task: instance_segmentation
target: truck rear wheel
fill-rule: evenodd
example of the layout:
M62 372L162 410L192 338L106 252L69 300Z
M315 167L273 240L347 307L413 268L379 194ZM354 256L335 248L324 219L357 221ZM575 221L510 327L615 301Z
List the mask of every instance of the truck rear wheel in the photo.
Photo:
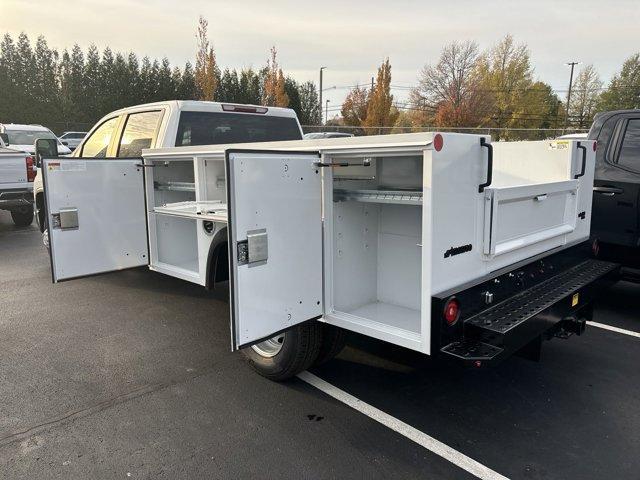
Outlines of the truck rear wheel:
M346 331L341 328L326 324L321 324L322 336L318 355L313 365L321 365L331 360L341 352L345 346L346 342Z
M251 367L261 375L272 380L279 381L288 379L305 370L312 365L319 353L322 332L321 327L316 321L296 326L274 337L242 350Z
M34 212L33 207L21 207L16 209L11 210L12 219L15 225L19 227L25 227L30 225L33 221L34 216Z

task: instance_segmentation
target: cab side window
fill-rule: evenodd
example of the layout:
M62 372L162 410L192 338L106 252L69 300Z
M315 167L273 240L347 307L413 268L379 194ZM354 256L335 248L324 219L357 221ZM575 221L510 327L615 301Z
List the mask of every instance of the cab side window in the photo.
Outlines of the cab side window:
M118 117L114 117L101 124L91 135L84 144L82 148L81 155L83 157L88 157L105 158L109 144L114 133L118 122Z
M640 119L630 119L627 124L618 159L618 164L623 167L635 170L636 171L640 171Z
M137 157L141 156L142 150L151 147L158 126L162 115L162 111L152 111L130 114L127 119L126 124L120 142L117 157Z

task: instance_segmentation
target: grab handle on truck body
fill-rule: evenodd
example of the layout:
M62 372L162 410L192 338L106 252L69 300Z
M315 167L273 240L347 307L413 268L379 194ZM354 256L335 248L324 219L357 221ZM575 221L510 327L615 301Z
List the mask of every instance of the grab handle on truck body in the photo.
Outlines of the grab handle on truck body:
M480 143L481 147L487 148L488 154L487 179L485 183L480 184L478 189L479 193L482 193L486 187L490 186L492 182L493 160L493 148L491 144L486 142L486 140L484 137L480 137Z
M577 144L577 148L582 150L582 164L580 173L575 175L573 179L577 179L579 178L585 174L586 166L586 162L587 150L586 146L582 145L580 141Z

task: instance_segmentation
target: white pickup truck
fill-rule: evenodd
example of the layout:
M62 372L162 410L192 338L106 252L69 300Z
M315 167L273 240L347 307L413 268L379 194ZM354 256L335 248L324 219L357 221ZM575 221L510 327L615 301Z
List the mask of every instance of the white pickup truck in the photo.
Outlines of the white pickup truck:
M31 224L34 216L33 201L33 184L36 174L34 156L6 147L5 136L0 136L0 209L10 211L14 225L23 227Z
M455 360L474 367L493 364L515 353L537 358L542 340L582 333L595 295L616 280L619 266L594 259L582 248L589 237L594 166L594 141L579 141L491 143L489 136L442 133L411 134L237 145L215 145L143 150L142 158L106 159L44 159L53 282L144 265L156 271L208 287L229 277L232 350L242 349L256 370L270 379L283 380L338 353L346 329L427 354Z
M245 105L224 104L215 102L189 101L165 101L134 106L111 112L98 121L75 149L71 157L80 158L116 158L141 156L142 149L222 143L255 142L302 139L302 131L295 112L291 109ZM43 235L43 244L48 245L42 176L38 175L35 182L34 193L38 224Z

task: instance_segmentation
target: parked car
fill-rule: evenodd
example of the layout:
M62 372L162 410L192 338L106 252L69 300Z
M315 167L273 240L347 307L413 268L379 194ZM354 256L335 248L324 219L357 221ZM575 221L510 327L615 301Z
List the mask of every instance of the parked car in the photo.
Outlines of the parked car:
M597 140L596 161L593 206L592 235L595 242L594 246L600 255L615 259L630 267L640 268L640 109L603 112L597 114L588 135L588 140Z
M8 148L5 143L6 135L0 134L0 209L10 211L14 224L18 226L27 226L32 223L34 214L33 203L33 182L36 175L34 156Z
M304 134L304 140L313 139L341 138L352 137L355 136L350 133L342 132L313 132Z
M35 154L35 141L41 138L49 138L56 139L58 146L58 153L61 155L71 154L71 150L60 141L51 130L41 125L23 124L0 124L0 133L6 134L6 138L10 146L10 148L32 154Z
M69 131L64 133L58 137L62 143L68 147L72 151L76 149L77 147L86 136L87 132L81 132Z
M167 101L134 106L111 112L98 121L73 152L72 157L103 158L134 157L140 156L143 149L179 146L190 146L210 144L302 139L302 131L295 112L290 109L249 105L224 104L215 102L189 101ZM43 235L43 243L48 247L48 235L46 228L42 176L38 174L34 187L34 193L38 224Z

